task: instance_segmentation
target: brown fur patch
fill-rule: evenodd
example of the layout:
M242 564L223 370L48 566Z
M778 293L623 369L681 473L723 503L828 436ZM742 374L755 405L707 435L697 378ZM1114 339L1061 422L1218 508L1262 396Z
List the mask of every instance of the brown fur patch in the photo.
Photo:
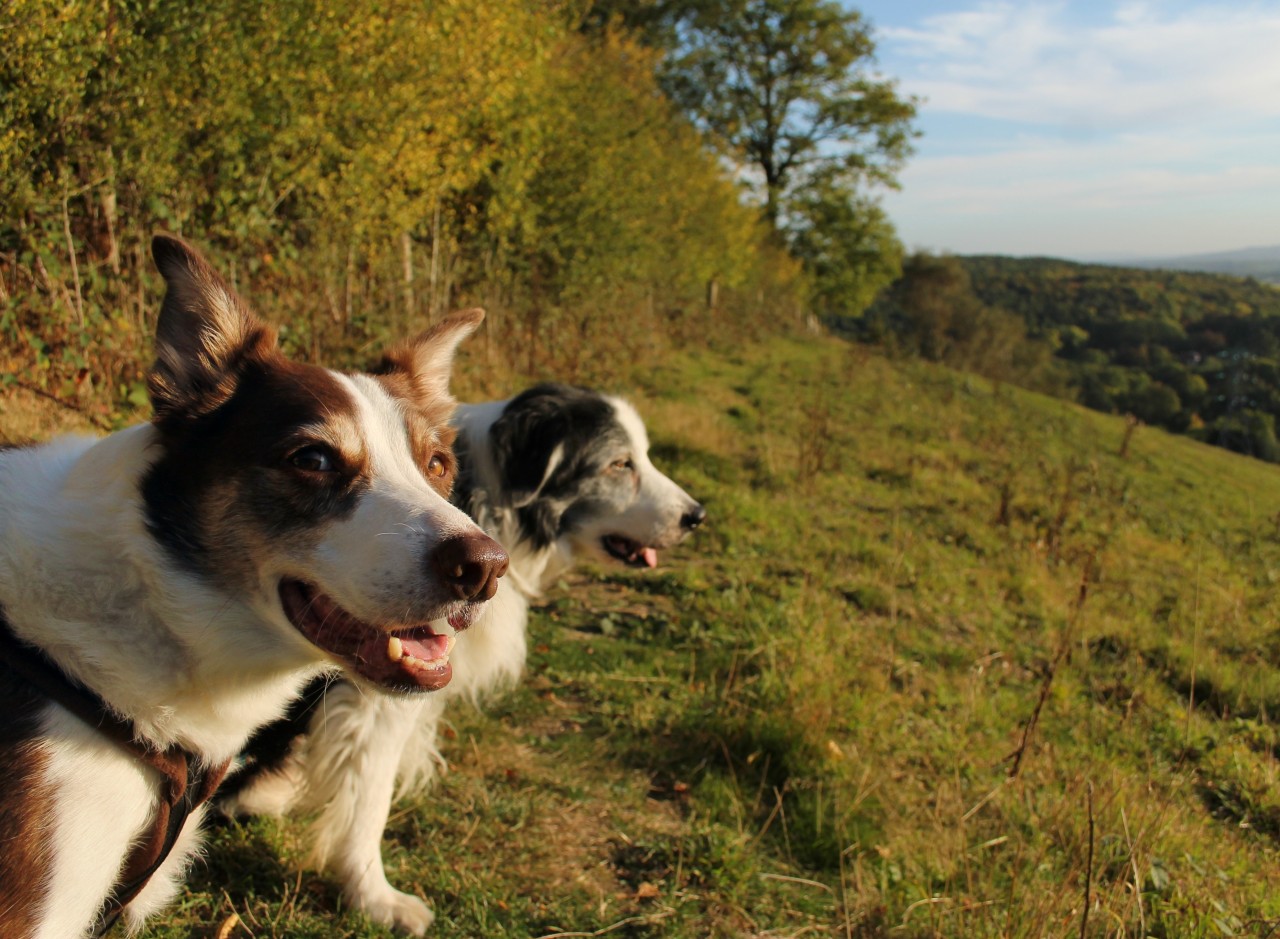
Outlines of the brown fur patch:
M153 255L167 286L157 323L156 360L148 374L147 383L157 425L176 424L209 414L230 399L247 364L269 358L277 346L276 333L253 314L235 292L192 246L170 236L157 236L153 241Z
M450 398L427 410L419 406L420 398L414 393L412 381L402 373L397 371L387 374L372 374L374 378L391 397L402 402L407 435L414 461L430 485L445 498L449 497L457 472L457 463L452 447L457 435L456 430L447 423L454 410L454 401ZM439 457L444 465L444 474L437 476L432 474L429 468L433 457Z
M327 369L291 362L274 353L246 364L231 399L212 413L185 424L160 426L165 433L164 454L153 466L142 484L148 521L153 534L185 565L229 586L253 580L264 553L282 540L319 537L325 522L348 515L369 483L369 456L360 442L358 408L349 391ZM335 473L309 473L291 463L291 456L310 446L321 446L336 461Z
M5 717L0 723L0 799L0 883L3 887L3 900L0 904L0 935L8 939L25 939L32 934L34 923L45 897L52 866L53 793L41 784L47 759L39 744L39 715L43 701L4 666L0 664L0 713Z
M429 426L438 426L448 423L457 404L450 395L433 395L423 394L420 386L414 379L415 353L411 346L400 346L388 352L369 372L391 396L403 402Z
M476 330L485 317L481 309L471 309L450 314L418 337L391 348L369 372L379 379L391 395L408 403L432 426L444 425L451 417L455 403L448 389L454 354L459 343Z

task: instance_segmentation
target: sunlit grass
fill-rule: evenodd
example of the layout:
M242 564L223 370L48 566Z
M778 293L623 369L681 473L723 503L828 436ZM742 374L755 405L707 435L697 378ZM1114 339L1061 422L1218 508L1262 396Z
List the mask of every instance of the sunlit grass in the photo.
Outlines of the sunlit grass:
M1123 422L1055 399L817 339L679 356L625 389L649 419L658 461L709 506L709 525L649 574L598 568L571 576L533 614L530 670L522 687L480 715L458 710L447 750L453 769L425 799L398 808L385 844L392 881L427 895L439 915L433 936L1080 936L1087 900L1089 936L1264 936L1280 922L1280 800L1276 787L1280 698L1280 469L1141 427L1122 460ZM261 822L219 830L185 900L145 936L213 936L234 912L242 921L229 936L385 936L342 905L324 876L299 870L299 826Z

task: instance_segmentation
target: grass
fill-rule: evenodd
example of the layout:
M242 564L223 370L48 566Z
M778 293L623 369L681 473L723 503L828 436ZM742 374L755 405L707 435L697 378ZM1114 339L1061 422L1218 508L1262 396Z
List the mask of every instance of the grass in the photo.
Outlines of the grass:
M398 806L384 845L392 882L427 895L439 916L432 936L818 937L1280 936L1280 788L1276 787L1280 704L1280 469L1142 427L1121 459L1123 420L932 366L889 361L861 347L813 339L683 355L633 379L627 390L649 420L658 462L709 506L710 524L651 573L589 569L554 589L532 615L532 653L525 683L482 713L456 711L447 749L452 769L421 803ZM182 903L143 934L148 938L389 936L343 908L332 883L300 867L299 825L260 821L218 829Z

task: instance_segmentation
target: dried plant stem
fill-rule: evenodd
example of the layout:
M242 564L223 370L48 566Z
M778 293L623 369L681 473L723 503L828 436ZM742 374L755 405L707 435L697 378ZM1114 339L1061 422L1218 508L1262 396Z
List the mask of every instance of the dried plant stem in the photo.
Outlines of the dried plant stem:
M1198 648L1200 628L1201 557L1197 552L1196 577L1193 608L1193 631L1191 655L1191 665L1190 682L1184 730L1184 747L1189 748L1190 744L1191 726L1192 718L1195 708L1195 698L1198 658Z
M84 328L84 311L83 298L76 251L71 229L67 197L64 195L62 202L62 213L63 229L69 255L75 291L74 297L75 301L74 308L80 329Z
M1093 802L1093 784L1090 780L1087 789L1088 823L1088 846L1085 883L1084 890L1084 900L1080 931L1080 939L1086 939L1087 926L1091 901L1092 868L1093 868L1095 836L1095 824Z
M1025 754L1045 703L1049 695L1054 678L1060 665L1069 651L1080 615L1086 601L1096 566L1097 551L1095 548L1086 558L1076 596L1067 624L1062 633L1058 648L1046 672L1035 707L1023 730L1019 745L1008 757L1012 762L1007 777L1012 780L1018 777Z

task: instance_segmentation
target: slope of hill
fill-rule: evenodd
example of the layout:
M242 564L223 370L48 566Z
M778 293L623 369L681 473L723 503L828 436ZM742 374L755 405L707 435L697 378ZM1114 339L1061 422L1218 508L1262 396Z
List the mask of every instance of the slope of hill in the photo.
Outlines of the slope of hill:
M446 751L453 768L423 801L397 807L385 846L393 882L429 896L439 916L433 937L663 936L1030 937L1089 934L1200 937L1242 934L1280 918L1274 876L1280 864L1279 709L1280 470L1150 428L1139 428L1120 457L1127 429L1120 419L922 362L892 363L864 346L818 340L685 355L633 379L629 390L651 422L657 461L709 504L710 524L651 573L600 568L561 584L534 613L529 673L518 689L480 714L458 711ZM303 850L293 821L221 826L182 901L143 933L148 939L390 936L345 910L331 882L296 868Z
M892 363L862 346L816 341L682 356L629 388L652 424L656 459L710 506L709 526L650 573L592 570L555 590L533 616L532 661L522 686L481 715L459 710L446 751L453 768L423 801L398 806L385 847L393 881L432 898L438 936L980 936L1079 935L1086 908L1093 933L1190 937L1242 934L1280 918L1280 788L1277 783L1279 696L1280 469L1150 428L1138 428L1121 458L1127 428L1119 419L921 362ZM324 877L295 869L303 853L294 822L259 821L220 827L182 902L143 934L149 939L390 936L348 911Z
M1252 277L1273 283L1280 283L1280 246L1262 246L1236 250L1162 258L1147 258L1125 261L1125 265L1133 267L1210 272L1246 277Z
M1001 256L968 256L960 259L971 280L973 290L984 302L1020 314L1033 329L1072 325L1090 328L1096 323L1139 318L1166 320L1187 327L1209 318L1255 316L1280 318L1280 288L1219 274L1190 271L1153 270L1041 258L1016 258Z

